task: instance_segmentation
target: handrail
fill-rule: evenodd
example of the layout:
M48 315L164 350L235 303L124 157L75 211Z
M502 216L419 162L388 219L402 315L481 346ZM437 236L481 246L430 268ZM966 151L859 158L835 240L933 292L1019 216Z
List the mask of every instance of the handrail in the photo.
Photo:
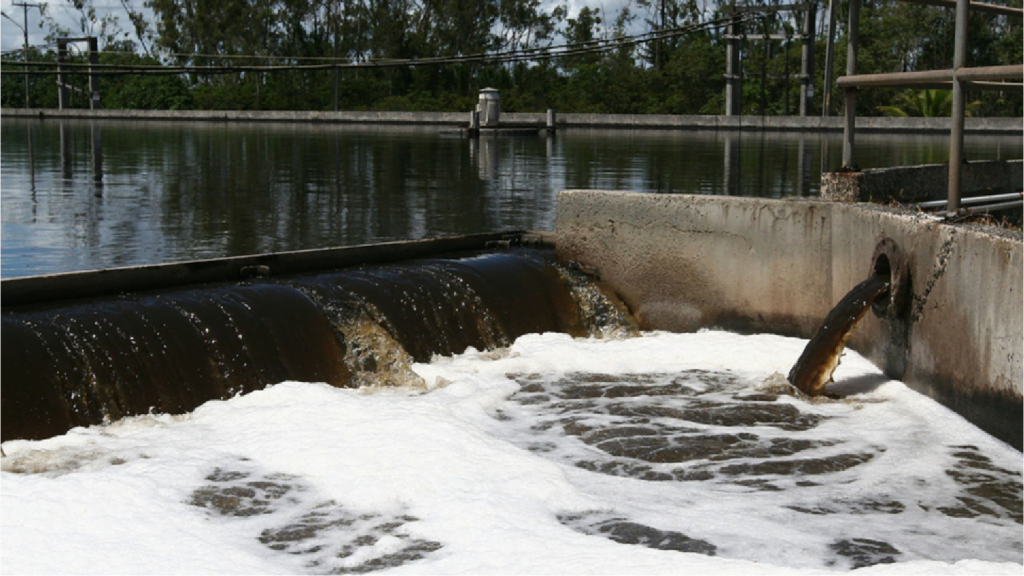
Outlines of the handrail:
M912 87L942 82L967 81L971 82L978 81L1015 79L1024 78L1024 64L976 67L965 67L954 70L952 69L889 73L868 74L844 76L837 79L837 86L842 88L857 87ZM1017 88L1016 84L1007 86Z
M977 2L969 2L969 9L972 11L1000 15L1020 17L1024 17L1024 9L1007 6ZM948 8L955 8L956 2L949 0L900 0L904 2L934 6Z
M967 21L970 10L1020 17L1024 15L1024 10L964 0L906 0L902 1L956 9L953 65L950 69L876 74L856 74L859 18L861 0L849 0L847 74L837 80L837 86L845 89L845 123L842 161L844 168L854 168L853 156L856 92L860 87L946 87L947 82L953 93L951 116L948 191L946 204L947 216L953 216L960 210L965 106L965 91L969 88L992 89L1021 89L1018 83L996 83L992 80L1024 79L1024 64L966 67L968 30Z

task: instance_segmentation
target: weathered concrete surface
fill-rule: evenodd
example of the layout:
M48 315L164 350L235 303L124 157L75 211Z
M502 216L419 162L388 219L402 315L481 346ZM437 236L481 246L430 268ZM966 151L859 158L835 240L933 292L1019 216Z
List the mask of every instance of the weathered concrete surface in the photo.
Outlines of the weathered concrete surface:
M908 304L896 320L883 320L869 314L857 327L848 344L892 376L948 405L1006 442L1021 448L1024 338L1024 248L1019 232L944 224L931 217L870 205L818 201L652 194L575 190L559 194L555 241L560 258L581 262L617 291L645 329L691 331L707 327L810 337L831 308L852 288L870 275L875 248L883 238L891 238L903 253L910 278Z
M915 202L945 199L948 187L948 164L931 164L925 165L868 169L858 172L826 172L821 175L821 195L824 199L846 202ZM1018 160L990 160L967 162L962 170L961 196L979 193L993 194L1019 190L1024 180L1024 161Z
M3 108L0 117L74 118L159 120L189 121L292 122L458 126L468 126L469 112L311 111L195 110L38 109ZM556 121L557 128L707 129L790 131L842 131L844 119L840 117L672 115L596 114L557 113ZM947 118L910 118L864 117L857 119L856 131L861 132L949 132L950 124ZM969 133L1020 133L1024 122L1022 118L973 118L966 118L965 131ZM546 113L501 113L502 124L534 125L540 127L546 126Z
M610 282L645 328L690 332L705 326L720 326L793 335L812 333L821 317L822 305L832 297L829 270L831 266L829 204L762 201L756 199L585 191L565 191L558 198L556 239L559 255L597 269L602 279Z

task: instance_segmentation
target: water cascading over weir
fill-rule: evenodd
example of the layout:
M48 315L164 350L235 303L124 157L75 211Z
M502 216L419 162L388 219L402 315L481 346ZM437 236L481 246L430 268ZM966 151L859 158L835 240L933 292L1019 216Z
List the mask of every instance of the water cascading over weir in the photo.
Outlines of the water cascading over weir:
M514 247L520 236L504 236L498 249L465 251L466 247L496 243L487 237L405 243L360 248L333 262L388 260L408 256L431 256L383 264L365 264L294 273L275 273L297 267L278 255L183 264L149 270L96 272L4 281L2 323L2 439L42 439L76 428L145 413L185 413L212 399L224 399L286 380L325 382L337 386L416 383L409 364L465 351L506 346L521 334L553 331L579 335L594 333L606 319L628 324L628 314L591 279L556 260L550 250ZM103 287L119 276L129 284L149 285L137 276L203 278L204 270L214 277L230 272L254 277L103 295ZM299 253L290 260L311 260Z

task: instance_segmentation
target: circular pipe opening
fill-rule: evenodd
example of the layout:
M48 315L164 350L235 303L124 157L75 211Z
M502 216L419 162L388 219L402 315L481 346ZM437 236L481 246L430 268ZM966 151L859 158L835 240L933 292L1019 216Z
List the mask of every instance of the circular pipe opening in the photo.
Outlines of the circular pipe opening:
M870 270L870 276L887 280L890 285L888 293L883 295L872 304L872 310L876 317L893 319L899 316L905 304L908 284L907 268L902 254L896 243L891 238L883 238L877 245L873 255Z
M872 265L872 276L882 278L891 281L891 267L888 256L883 253L876 256Z

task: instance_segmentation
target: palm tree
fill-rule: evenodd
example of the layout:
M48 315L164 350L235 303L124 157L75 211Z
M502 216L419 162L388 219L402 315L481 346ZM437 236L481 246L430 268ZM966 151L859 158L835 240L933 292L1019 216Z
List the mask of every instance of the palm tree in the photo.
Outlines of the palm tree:
M901 105L885 106L878 106L877 109L885 115L893 117L906 117L910 116L927 117L949 117L952 112L952 91L945 89L927 89L914 92L903 92L896 98ZM974 111L980 106L980 100L965 104L965 116L972 116Z

